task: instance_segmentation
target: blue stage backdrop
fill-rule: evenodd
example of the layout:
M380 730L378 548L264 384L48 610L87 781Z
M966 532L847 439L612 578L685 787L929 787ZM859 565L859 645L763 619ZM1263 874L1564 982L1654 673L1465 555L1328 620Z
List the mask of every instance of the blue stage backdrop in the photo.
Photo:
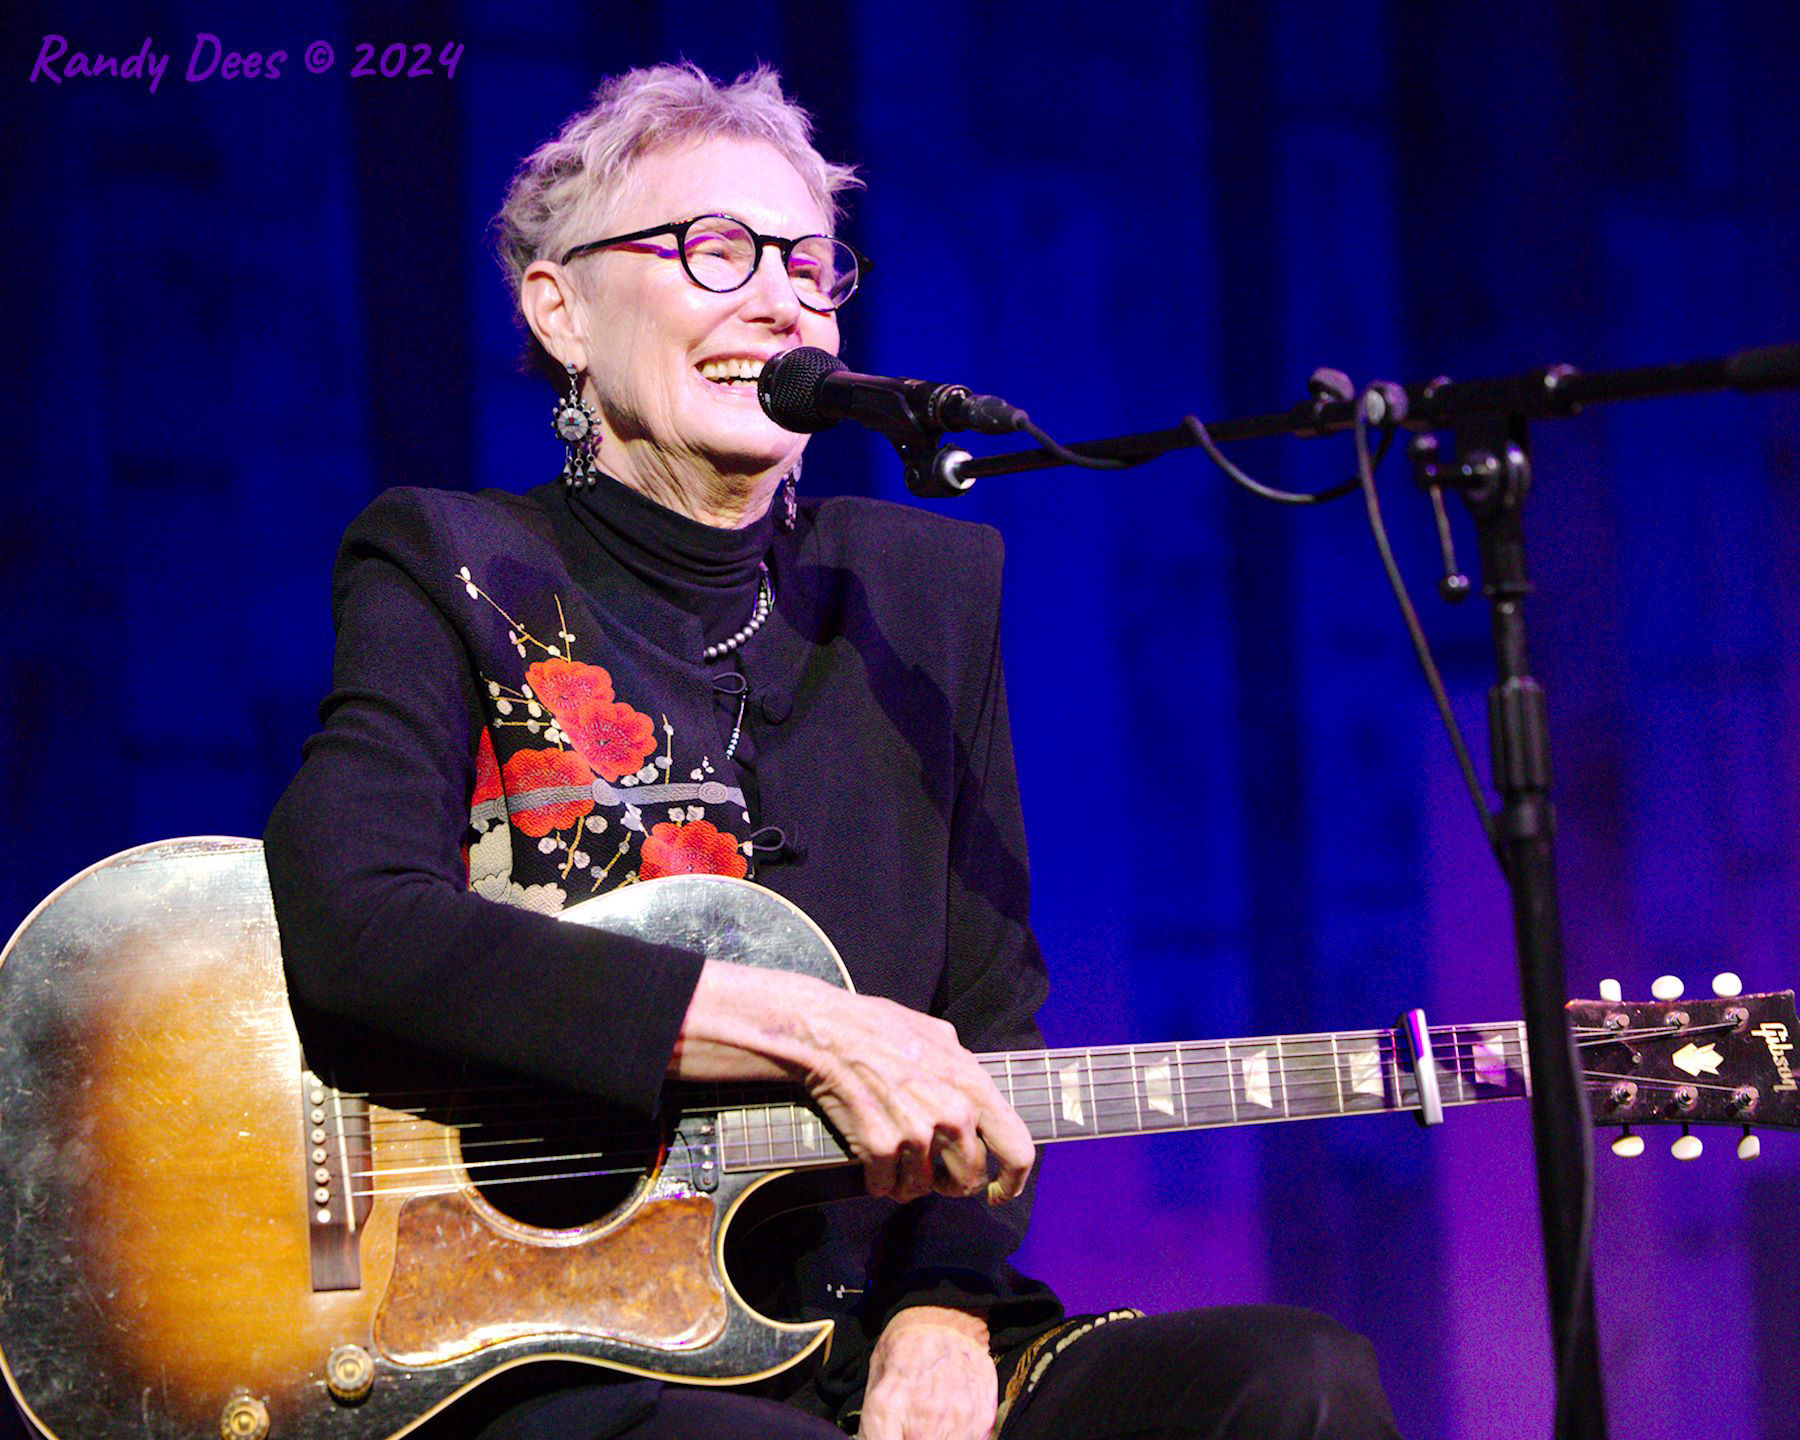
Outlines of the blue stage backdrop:
M859 163L869 184L846 232L880 267L845 328L857 368L960 379L1014 399L1070 439L1289 406L1321 363L1367 378L1475 377L1559 361L1594 369L1690 358L1797 336L1800 302L1800 8L1752 5L1233 2L1150 8L1034 3L545 4L79 5L21 0L4 21L7 521L0 528L0 800L6 817L0 917L9 926L64 877L119 848L181 833L260 833L329 679L328 569L341 528L383 486L526 487L555 475L548 389L518 373L508 298L483 236L511 167L613 70L683 55L724 76L767 60L816 112L825 153ZM1006 647L1043 942L1053 961L1055 1044L1380 1026L1414 1004L1442 1022L1514 1019L1519 1007L1507 907L1354 502L1303 513L1262 506L1190 456L1124 476L1060 472L984 482L954 513L1000 527L1010 551ZM1753 990L1795 982L1800 774L1800 405L1792 396L1625 405L1540 428L1530 516L1535 664L1549 691L1572 985L1740 971ZM1548 1433L1547 1328L1525 1107L1483 1106L1426 1133L1402 1118L1280 1126L1050 1152L1026 1263L1079 1308L1275 1300L1317 1306L1371 1336L1408 1436L1503 1440ZM1772 1137L1753 1167L1717 1139L1697 1163L1675 1164L1655 1138L1646 1159L1600 1157L1596 1282L1614 1434L1641 1440L1794 1434L1800 1138ZM1396 462L1382 476L1390 523L1459 710L1480 754L1488 654L1484 613L1439 605L1430 514ZM901 497L896 464L877 441L833 432L808 457L809 489ZM82 52L169 54L161 81L30 77L49 35ZM1241 460L1268 480L1315 487L1348 473L1347 440L1247 447ZM463 46L453 78L350 79L357 42ZM186 78L229 51L288 52L279 79ZM315 39L335 47L335 68L314 76L301 58Z

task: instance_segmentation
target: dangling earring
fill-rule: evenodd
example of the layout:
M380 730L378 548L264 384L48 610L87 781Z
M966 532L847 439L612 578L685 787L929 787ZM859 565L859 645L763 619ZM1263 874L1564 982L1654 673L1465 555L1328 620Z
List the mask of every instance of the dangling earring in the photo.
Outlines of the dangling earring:
M598 418L594 409L581 394L578 371L572 363L564 363L569 379L569 394L558 403L553 413L553 431L567 448L567 457L560 479L570 487L594 485L600 473L593 456L594 444L597 438Z
M783 485L783 509L779 522L782 529L790 532L794 530L797 519L797 484L802 472L802 460L797 458L793 466L784 478Z

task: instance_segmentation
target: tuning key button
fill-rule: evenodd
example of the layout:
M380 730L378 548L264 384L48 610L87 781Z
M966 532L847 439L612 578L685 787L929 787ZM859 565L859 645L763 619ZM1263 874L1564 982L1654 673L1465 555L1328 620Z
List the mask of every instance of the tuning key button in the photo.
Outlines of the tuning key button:
M1652 985L1652 994L1657 1000L1668 1002L1680 998L1684 992L1683 982L1677 977L1672 975L1664 975L1656 979Z
M1598 991L1600 998L1607 1003L1616 1004L1623 1003L1623 994L1620 982L1615 979L1608 978L1600 981Z
M1742 994L1742 982L1739 976L1732 972L1727 971L1716 975L1711 982L1714 994L1721 998L1736 998Z
M1684 1126L1683 1133L1671 1145L1671 1154L1677 1161L1688 1161L1698 1158L1704 1148L1699 1137L1691 1134Z
M1757 1159L1760 1155L1760 1138L1746 1127L1745 1133L1738 1143L1736 1151L1738 1159L1747 1161Z
M1645 1142L1642 1136L1632 1133L1628 1129L1612 1142L1611 1148L1614 1154L1623 1158L1634 1158L1644 1153Z

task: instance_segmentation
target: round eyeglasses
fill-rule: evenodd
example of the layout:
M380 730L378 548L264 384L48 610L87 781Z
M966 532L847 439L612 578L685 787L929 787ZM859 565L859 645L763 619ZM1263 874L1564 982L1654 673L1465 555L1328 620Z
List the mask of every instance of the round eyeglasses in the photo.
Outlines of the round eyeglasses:
M872 262L847 243L822 234L793 238L762 235L732 216L706 215L578 245L563 254L562 263L612 247L674 236L674 248L650 247L663 256L677 255L690 281L713 293L730 293L750 283L765 246L776 246L801 305L818 313L830 313L841 307L855 292L862 276L871 270Z

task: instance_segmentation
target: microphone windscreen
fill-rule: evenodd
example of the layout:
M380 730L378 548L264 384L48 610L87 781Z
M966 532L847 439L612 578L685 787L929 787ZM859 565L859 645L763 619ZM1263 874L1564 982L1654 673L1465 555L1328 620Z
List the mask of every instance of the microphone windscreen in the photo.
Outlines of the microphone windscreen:
M799 347L767 360L757 379L757 394L765 415L782 428L799 433L814 433L836 424L836 418L822 416L818 404L821 384L825 377L847 367L835 355L816 347Z

